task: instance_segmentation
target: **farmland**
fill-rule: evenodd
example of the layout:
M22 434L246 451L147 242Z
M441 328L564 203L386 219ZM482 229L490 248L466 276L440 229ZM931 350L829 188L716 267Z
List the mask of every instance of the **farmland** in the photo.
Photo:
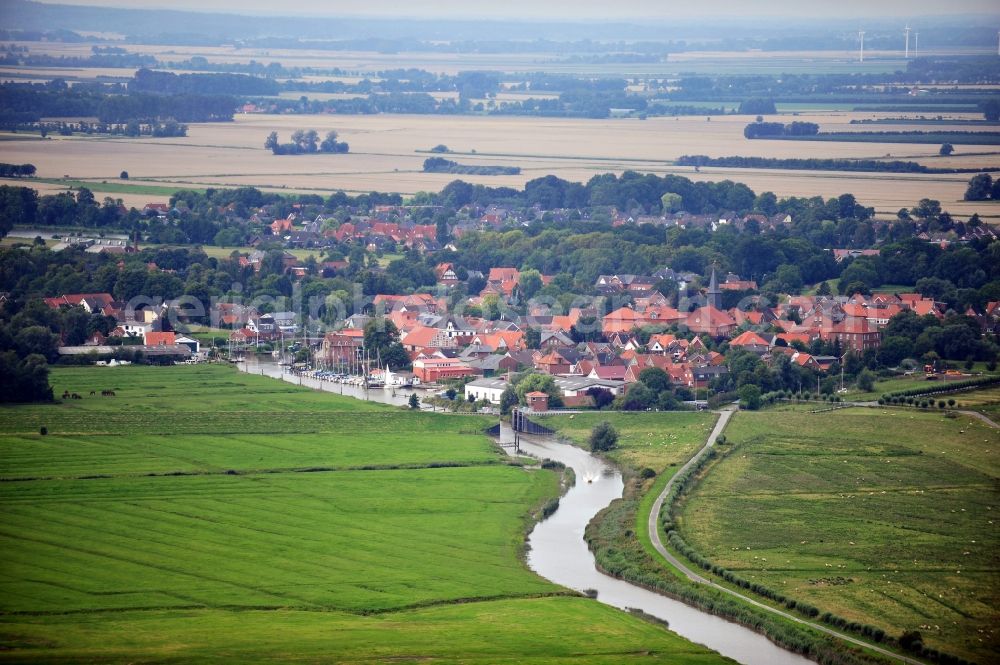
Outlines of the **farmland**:
M672 161L684 154L703 154L713 157L736 155L787 158L899 159L946 168L977 168L994 164L997 151L989 146L962 146L949 158L938 157L936 145L806 142L747 140L741 135L748 116L698 117L600 120L487 116L439 116L385 114L368 116L329 115L303 116L241 115L232 123L191 125L187 137L154 139L90 138L53 138L43 141L12 141L5 144L5 161L34 164L49 188L66 174L76 184L83 180L99 194L162 197L172 189L252 185L266 190L327 193L339 189L351 192L390 191L411 195L419 191L438 191L456 176L421 172L426 150L443 142L471 167L498 162L521 168L520 176L464 176L466 180L497 186L521 187L526 181L548 174L583 182L600 173L634 170L659 174L675 173L698 179L742 181L758 191L773 191L780 196L837 196L848 191L887 216L925 197L937 198L952 214L965 215L977 211L986 218L997 214L989 204L962 202L968 176L960 174L871 174L704 167L696 175L693 168L673 166ZM271 130L283 135L308 125L322 134L334 128L352 146L349 155L274 156L262 148L264 139ZM851 119L877 117L874 113L829 112L801 114L797 119L821 123L824 131L855 131L862 126L849 124ZM130 173L127 185L116 179L123 169Z
M626 662L635 656L662 662L722 662L717 656L653 625L566 592L529 572L519 558L527 514L558 490L554 473L508 465L481 433L481 419L413 413L316 392L217 366L190 367L68 368L52 371L55 394L71 389L84 397L52 405L8 406L0 410L0 507L4 517L0 533L0 633L8 658L49 662L56 659L131 662L139 660L314 660L330 653L344 660L440 658L484 663L507 659L553 662L569 656L592 662ZM503 626L505 640L493 639L497 626ZM100 390L115 390L116 397L99 397Z
M765 74L809 72L849 73L858 72L880 73L896 71L905 64L900 53L871 51L865 63L858 63L854 51L691 51L672 54L658 62L594 63L572 61L555 57L550 53L443 53L411 52L385 53L340 50L333 52L316 49L259 49L234 46L203 46L140 44L128 44L129 52L151 55L165 61L182 61L199 55L212 63L276 62L288 67L340 68L350 73L339 80L355 80L365 75L371 76L382 70L409 67L444 74L473 70L517 73L544 70L548 72L584 76L676 76L682 73L707 75L725 72L744 74ZM0 73L42 79L58 76L85 79L99 76L129 78L134 72L133 68L8 67ZM60 56L83 57L90 55L90 43L51 43L11 42L30 47L32 53ZM976 50L937 49L926 51L926 55L971 54Z
M733 449L711 468L682 508L679 530L688 543L707 558L741 576L856 622L877 625L898 636L905 630L919 630L929 646L981 662L995 661L1000 648L997 620L998 541L995 520L999 468L996 461L997 431L966 415L953 420L934 413L849 409L820 414L790 411L737 414L726 432Z

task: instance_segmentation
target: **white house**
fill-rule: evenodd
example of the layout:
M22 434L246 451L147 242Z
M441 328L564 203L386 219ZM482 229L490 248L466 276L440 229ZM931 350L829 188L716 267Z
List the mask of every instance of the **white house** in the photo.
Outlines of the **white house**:
M184 345L188 346L193 354L198 354L200 350L200 342L196 339L186 336L179 336L175 338L175 343L179 345Z
M493 404L499 404L501 396L504 391L511 383L502 378L482 378L469 382L465 387L465 396L467 401L480 401L484 399Z

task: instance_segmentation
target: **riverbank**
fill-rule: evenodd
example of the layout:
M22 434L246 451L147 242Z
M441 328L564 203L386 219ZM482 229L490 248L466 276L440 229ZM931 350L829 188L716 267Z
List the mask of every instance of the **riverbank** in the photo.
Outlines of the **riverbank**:
M538 524L528 538L528 564L532 570L553 582L584 593L596 591L597 601L622 609L635 608L669 623L670 631L747 665L806 665L809 661L778 646L753 631L627 581L613 577L598 570L595 559L584 539L585 530L595 515L613 501L620 500L625 486L619 471L606 462L575 446L559 442L553 437L521 435L521 452L538 458L555 460L574 470L578 482L560 499L559 507L552 516ZM512 440L512 432L505 426L501 433L501 442Z
M625 465L632 479L624 488L624 496L599 513L587 526L586 537L600 571L682 601L707 612L721 616L759 632L778 644L814 659L833 659L837 662L854 663L880 662L873 652L911 664L918 661L780 611L711 581L693 570L664 546L658 524L661 505L677 480L683 478L713 452L712 447L725 428L733 412L724 411L679 466L673 444L684 439L684 429L694 423L669 423L670 418L684 418L685 414L603 414L624 430L618 447L610 454L619 465ZM578 446L584 445L589 427L602 419L602 414L591 414L589 419L548 417L542 421ZM636 467L659 463L656 481ZM695 418L695 414L686 414L687 419Z

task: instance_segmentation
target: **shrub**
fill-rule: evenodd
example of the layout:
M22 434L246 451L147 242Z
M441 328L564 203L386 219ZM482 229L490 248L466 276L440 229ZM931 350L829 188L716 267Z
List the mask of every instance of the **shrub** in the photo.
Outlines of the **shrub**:
M609 423L606 421L596 424L592 430L589 440L590 447L592 451L597 452L607 451L613 449L616 445L618 441L618 431Z
M748 410L758 410L761 405L761 393L760 388L752 384L747 384L740 387L738 391L740 399L740 408Z
M39 430L40 435L44 436L48 434L48 431L46 426L41 426Z
M923 649L922 636L919 631L912 630L910 631L905 631L898 640L901 647L905 650L915 652L919 652Z
M554 498L549 501L543 506L542 511L542 518L544 519L552 515L558 509L559 505L559 498Z
M857 378L857 385L859 389L865 392L869 392L873 390L875 383L875 376L869 369L864 369L859 374Z
M652 468L646 467L641 470L640 474L639 474L641 478L646 479L650 479L656 477L656 472Z

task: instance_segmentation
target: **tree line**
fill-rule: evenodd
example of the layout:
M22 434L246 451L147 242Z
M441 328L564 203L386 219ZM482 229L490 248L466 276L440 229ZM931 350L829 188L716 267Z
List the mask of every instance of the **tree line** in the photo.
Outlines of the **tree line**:
M234 96L277 95L280 90L278 84L270 79L240 74L216 73L176 74L171 72L157 71L143 68L136 71L133 78L128 84L128 91L161 95L230 95Z
M339 134L335 131L330 131L323 140L319 142L319 136L316 130L296 130L291 136L291 142L281 144L277 132L271 132L266 139L264 145L265 149L271 150L274 155L306 154L325 153L343 154L349 152L349 144L337 140Z
M0 84L0 123L37 123L41 118L64 117L97 117L101 123L127 123L131 121L142 123L161 122L172 119L178 122L211 122L232 120L237 103L236 97L216 94L182 94L166 95L143 93L127 93L115 87L95 86L76 86L69 88L62 81L54 81L44 85L13 83Z
M438 225L439 238L448 240L449 226L457 221L459 208L471 202L496 203L528 212L533 206L568 202L584 204L561 221L543 219L497 231L466 234L454 241L457 251L439 256L414 254L390 263L384 271L366 273L366 253L354 256L356 247L333 245L327 255L352 256L350 274L368 292L398 293L435 284L433 268L439 260L450 260L460 269L484 271L505 264L554 276L552 283L524 296L542 294L562 299L591 294L597 275L623 272L647 275L664 266L704 275L711 264L758 281L761 292L773 301L778 293L795 293L805 285L836 279L840 293L870 292L887 283L910 285L925 294L960 310L1000 298L999 249L979 240L945 250L913 237L922 229L944 229L981 222L954 222L933 200L921 202L896 222L872 222L869 210L849 195L831 199L779 199L767 192L758 195L732 183L694 183L682 177L627 174L598 176L585 185L547 178L530 181L523 190L474 186L456 180L437 194L428 194L413 220ZM141 234L152 242L238 245L250 233L264 234L262 223L250 224L246 219L261 206L269 204L272 217L280 218L295 210L307 218L323 214L331 228L382 203L400 204L400 196L379 194L283 197L250 189L177 192L170 203L185 212L171 213L166 223L149 219L137 210L125 211L111 198L99 203L89 191L41 196L29 188L0 187L0 219L9 224L111 228ZM790 215L793 222L770 231L723 227L714 232L697 228L666 230L652 225L612 227L611 208L659 210L664 193L680 195L683 206ZM827 247L869 247L882 242L882 254L836 263ZM683 297L675 284L661 284L660 289L671 298ZM746 294L727 291L724 306L731 307Z
M743 136L748 139L783 137L790 137L813 136L819 133L819 125L815 123L798 121L787 124L776 122L767 122L760 121L746 125Z
M43 139L53 133L62 136L71 136L75 134L137 137L141 136L160 137L182 137L187 135L187 125L179 123L171 117L163 122L156 121L144 122L133 120L123 123L89 122L84 121L74 122L5 122L0 119L0 129L16 132L24 131L38 132Z
M30 177L34 175L36 171L36 167L32 164L18 164L0 163L0 177L8 178L23 177Z
M943 168L929 167L916 162L896 160L816 158L774 158L731 156L714 158L703 155L683 155L676 160L676 165L701 167L710 166L745 168L845 171L874 172L942 174L947 173L977 173L986 169L970 168Z

